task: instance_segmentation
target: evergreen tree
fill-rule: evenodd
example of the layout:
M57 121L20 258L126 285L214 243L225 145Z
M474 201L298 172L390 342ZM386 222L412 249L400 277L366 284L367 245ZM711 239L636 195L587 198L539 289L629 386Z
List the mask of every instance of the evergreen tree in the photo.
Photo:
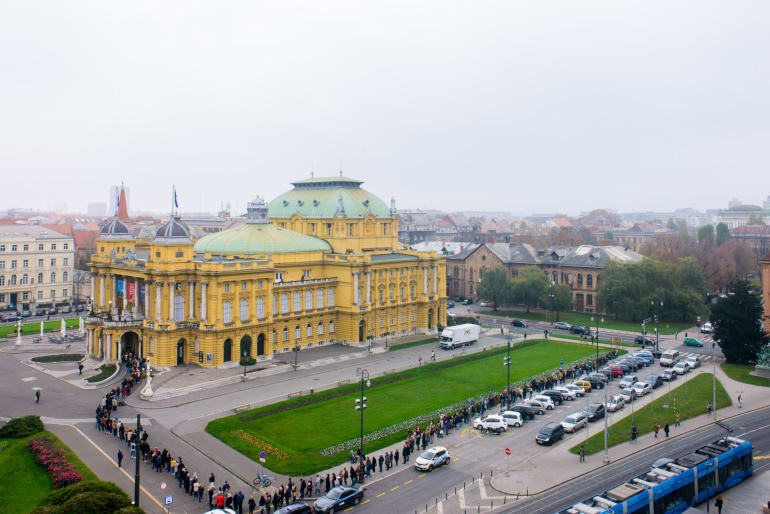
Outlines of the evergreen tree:
M726 242L730 239L730 232L728 227L725 223L721 222L716 226L716 245L720 246Z
M752 289L748 281L744 280L737 280L731 285L732 293L725 298L721 299L713 309L711 319L714 326L714 340L718 343L726 358L727 362L748 364L755 363L759 352L769 339L762 329L761 324L763 312L761 297L757 291Z

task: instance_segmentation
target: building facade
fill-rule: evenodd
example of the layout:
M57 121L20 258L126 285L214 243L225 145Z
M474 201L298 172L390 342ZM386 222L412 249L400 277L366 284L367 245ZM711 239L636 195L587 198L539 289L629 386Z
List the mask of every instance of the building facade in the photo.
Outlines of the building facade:
M360 188L361 182L341 177L294 182L294 188L267 204L259 198L248 205L246 223L193 240L188 227L174 216L158 230L153 240L139 243L117 218L103 228L91 266L93 277L93 313L87 320L89 354L114 361L125 351L148 358L155 367L192 363L217 367L245 356L267 358L275 354L338 342L361 342L391 334L429 333L446 324L445 258L434 253L403 250L398 242L398 216L382 200Z
M19 311L26 309L33 309L38 306L71 303L73 291L74 243L72 237L38 225L1 225L0 230L0 309L15 309Z

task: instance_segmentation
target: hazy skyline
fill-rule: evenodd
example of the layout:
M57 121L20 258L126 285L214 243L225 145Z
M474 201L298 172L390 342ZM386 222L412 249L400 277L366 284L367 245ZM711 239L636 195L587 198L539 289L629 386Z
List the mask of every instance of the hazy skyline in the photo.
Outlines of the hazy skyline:
M124 179L131 188L133 210L167 212L175 183L182 211L215 211L227 200L237 215L255 195L271 199L289 188L292 180L343 173L364 181L364 187L387 201L395 196L398 208L568 213L605 207L623 211L724 208L732 197L760 206L770 192L767 168L770 144L767 56L770 52L770 5L765 1L687 1L679 2L375 2L359 1L301 2L42 2L6 2L0 9L0 110L2 114L0 154L4 191L0 206L44 209L59 200L84 213L89 202L107 202L108 188Z

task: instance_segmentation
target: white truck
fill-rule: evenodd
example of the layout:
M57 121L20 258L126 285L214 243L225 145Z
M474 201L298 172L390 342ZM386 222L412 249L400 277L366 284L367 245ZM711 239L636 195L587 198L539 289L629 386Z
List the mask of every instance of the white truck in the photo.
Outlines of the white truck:
M451 349L475 343L478 339L480 332L480 326L475 324L468 323L444 328L441 334L439 346L444 349Z

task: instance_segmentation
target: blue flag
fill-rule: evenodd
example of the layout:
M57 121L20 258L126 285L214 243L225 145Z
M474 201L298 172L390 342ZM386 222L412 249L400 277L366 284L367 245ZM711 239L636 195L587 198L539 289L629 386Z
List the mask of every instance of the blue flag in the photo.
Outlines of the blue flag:
M178 208L177 194L176 192L175 185L173 189L173 194L174 204L175 208Z

